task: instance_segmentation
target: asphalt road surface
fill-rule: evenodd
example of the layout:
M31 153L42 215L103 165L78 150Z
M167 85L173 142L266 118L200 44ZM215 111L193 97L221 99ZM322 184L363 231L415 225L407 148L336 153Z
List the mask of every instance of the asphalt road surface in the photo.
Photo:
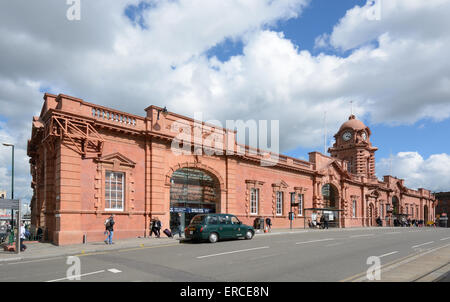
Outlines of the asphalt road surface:
M205 243L177 243L160 246L144 247L87 254L77 256L80 261L80 271L75 270L73 258L63 257L6 263L0 264L0 282L16 281L65 282L77 282L67 278L67 270L72 275L78 275L80 281L88 282L105 281L178 281L182 282L215 281L342 281L368 270L367 258L371 256L379 256L382 265L410 255L444 246L450 244L450 229L434 228L403 228L381 229L360 229L322 230L281 234L257 235L251 240L222 241L215 244Z

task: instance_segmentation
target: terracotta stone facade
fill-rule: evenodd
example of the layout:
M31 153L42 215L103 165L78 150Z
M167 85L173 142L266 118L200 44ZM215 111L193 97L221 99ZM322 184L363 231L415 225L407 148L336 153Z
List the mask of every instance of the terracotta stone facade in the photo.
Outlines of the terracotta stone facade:
M246 224L253 224L255 217L271 217L274 228L287 228L290 224L291 201L299 205L292 207L294 214L293 226L297 228L307 227L312 213L324 214L320 209L327 208L337 227L358 227L375 225L375 220L379 215L386 225L392 223L393 214L409 214L412 219L434 220L436 200L429 190L412 190L405 187L403 180L388 175L381 181L375 177L375 149L370 142L371 130L353 116L344 123L336 135L336 144L329 150L331 157L315 152L309 153L309 161L268 153L237 144L235 131L197 122L190 118L153 106L148 107L143 117L92 104L71 96L46 94L40 117L33 117L32 134L28 145L34 194L31 203L33 226L44 228L48 240L58 245L81 243L85 237L89 241L104 241L104 221L113 212L116 216L115 239L148 236L150 219L157 216L162 222L164 228L169 227L171 212L194 210L188 207L177 208L178 197L180 188L187 188L185 199L196 199L199 204L220 213L233 213ZM202 143L196 139L188 149L194 153L180 154L173 152L172 145L181 132L189 137L197 131L200 138L215 135L211 148L218 152L208 155L195 152Z
M436 193L435 196L437 201L436 212L437 215L442 215L443 214L448 217L450 210L450 192L438 192L440 193Z

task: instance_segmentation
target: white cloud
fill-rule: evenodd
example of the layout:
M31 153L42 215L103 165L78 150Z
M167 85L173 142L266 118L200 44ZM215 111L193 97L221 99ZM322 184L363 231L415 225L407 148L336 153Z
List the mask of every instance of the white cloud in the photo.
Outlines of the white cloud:
M323 113L327 111L328 129L337 129L350 112L349 100L357 101L354 109L358 116L368 115L373 122L398 123L411 123L426 117L441 120L450 117L450 61L447 57L450 41L449 22L450 0L395 0L383 1L380 21L367 20L368 6L352 8L329 33L325 33L316 39L316 47L333 47L338 50L354 49L348 57L321 54L317 56L300 49L281 34L264 28L279 21L299 16L309 0L185 0L173 1L153 0L153 7L143 13L146 30L132 24L124 15L124 8L129 4L138 4L139 0L99 1L82 1L81 21L66 20L67 1L40 0L36 1L15 0L0 3L0 96L1 116L8 120L0 129L18 143L18 152L25 153L27 139L30 135L32 115L38 115L43 102L39 87L51 87L53 92L70 94L95 103L142 115L143 109L152 104L165 105L172 111L191 116L197 111L203 111L205 119L277 119L281 121L281 147L283 151L297 147L316 148L322 145ZM243 40L243 54L224 62L207 58L204 52L227 39ZM24 160L23 175L29 179ZM2 160L0 168L6 169L8 164Z
M399 152L398 154L394 155L390 158L382 158L377 165L377 169L379 177L386 175L394 175L400 178L405 179L405 183L408 187L417 189L420 188L424 188L429 189L435 192L450 190L450 182L448 176L450 173L450 155L446 154L435 154L426 159L417 152Z

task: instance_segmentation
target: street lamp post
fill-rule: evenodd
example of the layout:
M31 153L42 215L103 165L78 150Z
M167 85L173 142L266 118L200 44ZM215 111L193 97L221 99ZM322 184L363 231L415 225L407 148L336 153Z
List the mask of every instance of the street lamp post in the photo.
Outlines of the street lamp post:
M3 143L3 145L8 147L12 147L12 172L11 189L11 200L14 200L14 150L15 146L12 144ZM13 216L13 210L11 210L11 221L12 223L14 219Z

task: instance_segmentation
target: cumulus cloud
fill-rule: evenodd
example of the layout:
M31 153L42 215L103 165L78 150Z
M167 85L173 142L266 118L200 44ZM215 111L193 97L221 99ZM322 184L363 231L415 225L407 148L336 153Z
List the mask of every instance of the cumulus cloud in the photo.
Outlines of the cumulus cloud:
M405 179L405 183L408 187L417 189L420 188L424 188L429 189L435 192L446 191L450 190L450 184L447 176L450 175L450 155L446 154L435 154L426 159L417 152L400 152L388 158L384 158L380 160L377 167L379 176L386 175L395 175L400 178Z
M449 23L450 0L396 0L382 1L381 18L377 21L367 18L371 5L350 9L329 34L325 33L316 39L316 48L325 47L339 51L351 50L349 55L313 55L295 45L276 29L277 22L300 16L309 0L177 0L152 0L136 22L145 26L138 26L124 15L125 8L141 5L139 0L95 1L81 1L81 21L67 21L67 1L42 0L38 1L18 0L0 3L0 95L1 117L5 121L0 129L18 143L18 152L25 153L26 141L30 134L32 116L39 114L42 103L42 90L73 95L94 103L141 115L148 105L166 105L169 110L190 116L200 110L205 118L218 120L279 119L281 130L280 145L282 152L297 147L316 148L322 144L324 111L327 111L328 129L337 129L349 113L349 100L355 100L355 110L359 117L366 116L376 123L410 124L425 117L440 120L450 117L450 62L447 57L450 41ZM243 41L243 53L223 62L207 56L207 51L227 39ZM28 163L25 159L21 164L26 178ZM0 170L8 167L6 160L1 160ZM7 157L8 151L0 148L0 153Z

